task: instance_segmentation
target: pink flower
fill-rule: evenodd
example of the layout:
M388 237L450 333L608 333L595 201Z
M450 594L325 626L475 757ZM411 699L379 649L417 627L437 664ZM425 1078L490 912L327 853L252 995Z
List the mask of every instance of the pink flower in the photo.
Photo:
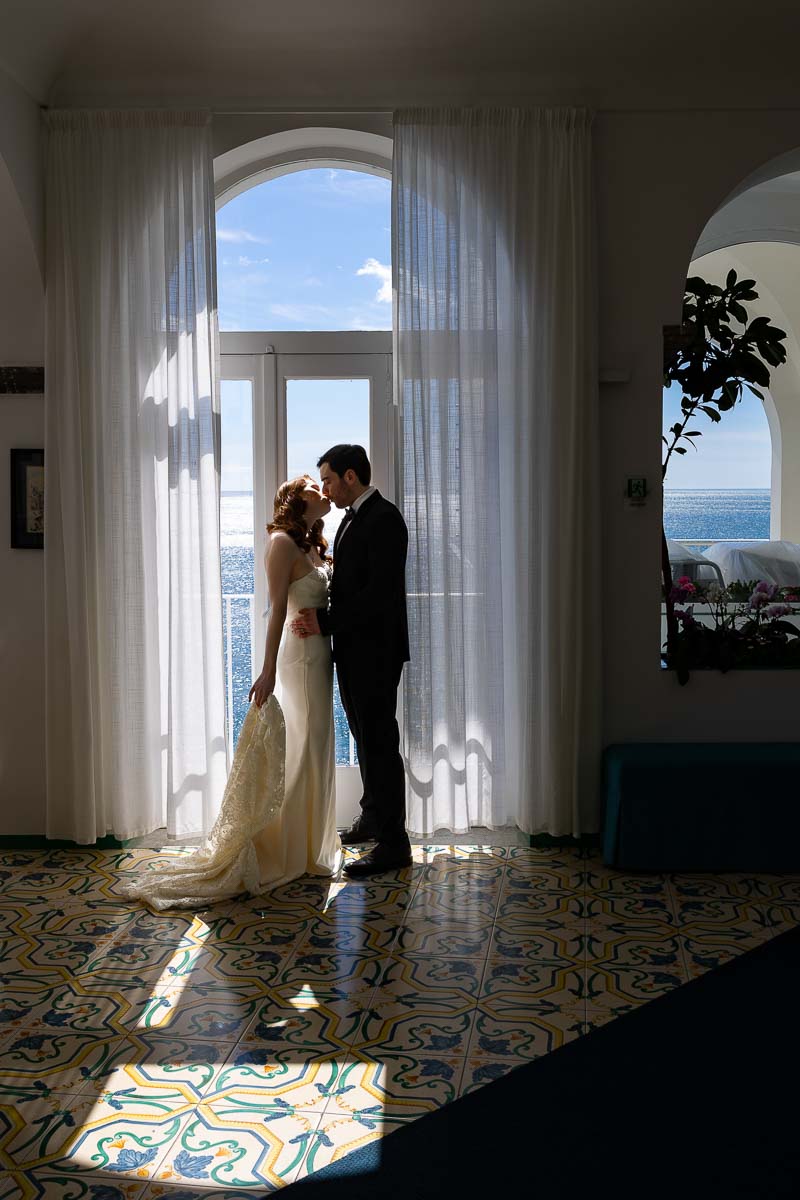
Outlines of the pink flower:
M670 600L674 603L680 603L695 594L697 589L688 576L684 575L678 579L671 589L670 596Z
M780 603L769 605L764 611L764 615L770 619L774 619L779 618L791 613L792 610L788 604Z
M748 603L748 607L752 610L757 610L770 602L774 597L778 590L778 586L764 581L759 581L753 590Z
M693 616L693 607L691 605L682 610L675 610L675 615L677 619L682 625L684 629L693 627L697 624Z

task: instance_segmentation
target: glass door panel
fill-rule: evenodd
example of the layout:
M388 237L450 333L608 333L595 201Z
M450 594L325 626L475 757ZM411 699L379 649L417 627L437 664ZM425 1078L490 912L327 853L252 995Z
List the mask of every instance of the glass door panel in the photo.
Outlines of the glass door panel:
M324 451L340 442L364 445L373 468L372 482L385 494L392 495L388 468L389 444L387 429L390 423L390 359L388 355L344 354L295 355L279 354L277 364L277 392L282 399L279 441L285 453L286 479L307 473L318 480L317 460ZM334 681L334 719L336 739L337 799L337 824L347 826L358 814L361 785L355 748L339 696L338 685ZM331 548L344 512L333 507L325 521L324 532Z
M327 449L338 442L348 442L362 445L370 456L370 378L330 379L310 378L286 378L286 446L288 479L306 473L318 479L317 458ZM336 734L336 766L354 766L357 761L354 745L339 695L338 684L334 679L334 719ZM323 531L331 552L336 533L344 514L344 510L333 507L325 519Z
M227 736L230 750L235 746L248 706L248 694L253 678L253 635L255 623L253 454L253 398L254 382L252 378L224 378L220 380L221 442L220 552L223 601Z
M263 558L275 491L282 480L306 473L318 479L317 458L337 441L363 444L373 465L372 481L389 499L396 497L391 467L394 424L392 407L390 335L336 333L332 334L225 334L221 340L221 558L224 613L229 748L232 752L247 709L247 695L263 659L266 625L267 594ZM345 826L357 815L361 786L355 751L336 690L335 697L337 784L337 823ZM331 547L343 513L334 508L325 523L325 535Z

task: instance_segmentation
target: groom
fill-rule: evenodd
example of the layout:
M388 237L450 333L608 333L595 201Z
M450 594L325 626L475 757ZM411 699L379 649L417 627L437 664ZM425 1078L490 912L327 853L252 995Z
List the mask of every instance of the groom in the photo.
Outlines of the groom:
M371 851L343 868L347 875L357 879L411 864L411 849L405 826L405 786L396 715L397 693L404 662L409 659L405 580L408 532L400 511L370 484L371 467L363 446L339 443L318 459L323 494L346 511L333 543L334 566L327 609L303 609L291 626L300 637L318 633L331 636L342 702L356 746L363 787L360 817L340 836L344 845L375 841Z

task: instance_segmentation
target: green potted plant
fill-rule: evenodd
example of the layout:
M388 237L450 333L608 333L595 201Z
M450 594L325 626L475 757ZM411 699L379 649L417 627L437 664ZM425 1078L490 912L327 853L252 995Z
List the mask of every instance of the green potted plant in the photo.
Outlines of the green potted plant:
M754 280L738 280L736 271L730 270L724 288L694 276L686 280L680 337L672 344L665 343L664 364L664 385L677 384L681 392L681 418L662 435L665 449L662 467L662 487L673 455L685 455L689 447L696 449L696 441L703 433L693 425L703 415L715 424L741 400L745 388L763 401L763 393L757 388L770 386L770 370L786 362L785 332L773 325L766 315L750 319L745 304L758 298ZM686 635L687 624L676 611L676 595L671 572L666 536L662 521L662 580L667 624L666 665L675 669L680 684L687 683L693 652L696 662L697 638ZM715 665L726 666L726 659Z

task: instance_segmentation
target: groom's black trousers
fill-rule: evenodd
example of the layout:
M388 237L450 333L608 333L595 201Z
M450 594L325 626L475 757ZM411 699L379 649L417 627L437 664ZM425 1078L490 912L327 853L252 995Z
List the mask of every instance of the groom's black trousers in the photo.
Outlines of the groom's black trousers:
M402 663L395 666L362 659L355 661L343 656L337 657L336 668L341 699L356 746L363 789L361 822L382 845L400 848L408 844L405 822L405 792L404 769L399 746L399 731L396 718L397 692L402 671Z

